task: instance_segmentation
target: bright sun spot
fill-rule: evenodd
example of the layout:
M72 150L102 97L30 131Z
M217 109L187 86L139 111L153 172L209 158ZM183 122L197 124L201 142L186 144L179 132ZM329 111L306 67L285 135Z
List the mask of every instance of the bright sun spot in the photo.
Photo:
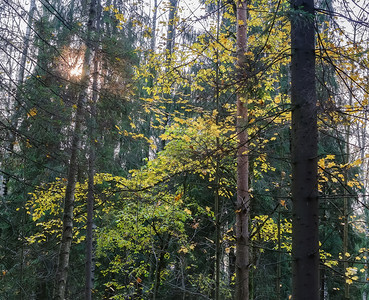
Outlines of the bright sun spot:
M58 60L59 69L62 75L67 77L68 79L79 80L82 75L83 71L83 66L85 47L81 46L79 47L65 47L62 51L62 53Z
M70 76L76 78L81 77L83 69L83 60L81 56L79 54L78 56L72 57L70 58L71 62L70 70L69 72Z
M82 64L80 63L81 64L76 64L72 69L71 67L69 74L70 72L71 77L80 77L82 73Z

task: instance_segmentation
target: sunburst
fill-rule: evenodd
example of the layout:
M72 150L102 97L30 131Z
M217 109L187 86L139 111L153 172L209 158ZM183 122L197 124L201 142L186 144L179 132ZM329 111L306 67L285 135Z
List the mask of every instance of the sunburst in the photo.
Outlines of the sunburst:
M70 70L69 72L70 76L74 78L78 78L81 77L83 69L83 64L84 63L80 62L79 63L74 65Z

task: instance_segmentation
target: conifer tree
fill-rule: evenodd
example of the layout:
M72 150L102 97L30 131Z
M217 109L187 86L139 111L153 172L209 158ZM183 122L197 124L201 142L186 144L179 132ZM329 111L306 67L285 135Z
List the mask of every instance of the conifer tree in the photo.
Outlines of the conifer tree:
M291 141L292 178L293 228L292 242L293 286L293 299L298 300L308 299L312 300L319 299L319 248L318 223L319 215L318 204L317 151L318 147L316 94L315 79L315 40L314 17L314 0L293 0L292 4L291 25L291 46L292 50L291 63L291 94L292 116Z

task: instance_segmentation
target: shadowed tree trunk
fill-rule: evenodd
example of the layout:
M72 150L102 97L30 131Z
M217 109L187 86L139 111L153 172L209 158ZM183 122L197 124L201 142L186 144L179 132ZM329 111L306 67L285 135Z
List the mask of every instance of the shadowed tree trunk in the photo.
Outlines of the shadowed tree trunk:
M235 300L249 300L249 229L250 201L248 189L249 171L248 144L248 134L247 130L248 120L246 89L246 59L245 54L247 50L247 0L242 0L237 3L237 59L238 77L239 85L237 95L237 131L238 139L237 162L237 189L236 212L236 280Z
M314 0L292 0L291 31L291 44L292 48L291 67L291 86L292 120L291 144L292 160L292 190L293 212L292 255L293 261L293 300L299 300L303 299L310 300L319 299L319 262L318 213L317 160L317 102L315 82L315 43L314 20Z
M27 24L28 24L25 35L24 39L24 43L20 62L20 67L18 75L18 84L22 84L24 80L25 68L28 55L30 39L31 37L31 28L33 21L34 13L36 9L36 5L35 0L31 0L30 5L30 7L28 15L28 19Z
M221 225L220 193L220 161L219 157L216 157L215 178L215 207L214 211L215 215L215 272L215 283L214 300L219 300L221 296L220 289L220 280L221 274L220 270L221 264ZM216 77L216 84L215 93L216 107L217 111L220 111L220 107L219 98L220 94L219 77L219 52L217 48L215 55L216 63L215 67ZM217 3L217 21L216 40L219 44L220 20L220 1L218 0ZM219 137L216 137L216 148L219 149L220 147L220 141ZM216 125L220 124L219 123L219 114L216 115Z
M156 44L156 34L157 20L158 2L157 0L154 0L154 5L152 21L151 29L152 31L151 37L150 48L153 53L155 52Z
M90 5L89 18L87 26L87 43L84 57L83 70L81 76L81 90L77 102L77 109L75 119L75 126L72 140L71 153L67 180L67 184L64 201L63 221L62 238L59 253L58 265L57 269L54 296L54 300L63 300L65 299L67 279L68 275L70 254L73 237L73 215L75 196L75 190L77 178L78 162L78 157L81 146L82 127L84 119L84 111L87 101L88 90L90 78L90 68L92 55L91 40L91 33L95 28L95 24L97 13L97 0L91 0Z
M16 99L18 103L21 101L21 87L23 83L26 69L26 64L28 56L30 44L31 36L31 32L35 10L36 10L36 5L35 0L31 0L28 14L27 25L26 31L23 40L22 52L21 53L19 65L19 70L17 76L17 86ZM7 147L10 153L12 153L14 149L14 145L16 138L15 132L18 127L18 121L17 114L13 114L11 121L11 126L12 130L8 132L8 143ZM3 187L2 195L7 196L8 189L7 188L10 177L5 173L3 181Z
M71 155L69 163L69 168L67 178L67 185L64 200L62 239L60 246L58 263L55 286L54 299L57 300L64 300L69 266L69 260L71 247L73 236L73 216L75 193L76 179L78 167L78 161L77 159L81 145L81 129L83 117L83 105L85 96L81 94L78 99L76 116L71 149Z
M87 205L86 248L86 273L85 296L85 300L92 300L92 293L94 282L94 275L95 265L94 260L93 237L94 215L95 189L94 188L95 164L96 156L95 152L96 138L96 107L99 95L98 96L99 91L98 76L100 67L99 60L97 39L92 44L94 53L92 81L92 96L90 108L90 117L86 120L88 129L89 148L88 171L88 186ZM98 34L100 29L101 5L100 0L91 1L91 7L90 11L91 19L96 21L94 27L93 23L91 30L96 31Z
M169 15L167 30L167 34L166 51L167 55L166 62L168 66L170 65L171 61L171 57L175 43L175 27L177 12L178 0L170 0Z
M169 0L169 11L167 29L166 46L165 73L169 73L172 60L172 57L174 50L176 34L176 25L175 27L177 17L178 5L178 0ZM176 98L171 96L172 90L170 87L166 93L165 91L164 98L167 99L174 99ZM166 142L165 140L161 140L161 150L165 149ZM173 108L173 104L168 103L167 108L170 112ZM165 126L169 124L169 118L167 118L165 122Z

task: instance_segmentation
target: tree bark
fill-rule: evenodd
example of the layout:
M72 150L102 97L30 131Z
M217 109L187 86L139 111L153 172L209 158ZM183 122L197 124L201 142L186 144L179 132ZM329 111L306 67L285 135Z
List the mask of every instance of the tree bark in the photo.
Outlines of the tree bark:
M167 55L166 62L168 66L168 68L171 62L171 55L172 55L175 42L175 25L176 21L177 11L178 0L170 0L169 17L167 30L166 55Z
M31 0L28 15L27 26L24 38L23 39L23 43L22 50L20 58L19 69L17 76L17 84L16 101L18 104L21 99L21 88L24 81L24 77L26 68L26 63L28 55L31 36L31 32L33 21L33 19L36 8L35 0ZM8 143L7 147L8 147L10 153L13 152L14 147L14 143L16 139L15 133L18 127L18 121L17 114L13 114L11 118L11 124L12 130L9 130L8 135ZM5 173L2 184L3 186L2 196L7 196L8 188L9 176ZM10 109L19 109L14 107ZM10 103L8 107L11 107Z
M28 15L28 19L27 24L28 24L25 35L24 39L24 43L21 57L19 73L18 74L18 81L17 79L18 84L22 84L24 80L24 78L26 62L28 55L29 46L31 34L31 28L33 21L34 11L35 13L36 7L35 0L31 0L30 5L30 7Z
M245 54L247 50L247 0L242 0L237 3L237 57L238 79L240 83L237 94L237 119L236 123L238 140L237 159L237 189L236 212L236 281L235 300L249 300L249 226L250 204L248 181L249 177L248 139L247 125L248 125L247 101L245 85L246 81L246 59Z
M154 0L154 5L152 21L152 29L151 27L152 32L151 36L150 48L153 54L155 52L156 44L156 34L157 20L158 2L157 0Z
M84 119L83 111L87 101L88 90L90 78L90 67L92 54L91 43L91 34L95 27L97 0L92 0L90 4L89 20L87 26L87 43L84 58L83 69L81 77L81 90L78 97L77 104L77 109L75 119L75 126L72 141L71 154L68 173L67 184L65 195L64 204L63 221L62 238L60 247L58 265L57 269L54 296L54 300L64 300L65 298L67 279L68 275L70 254L73 237L73 215L75 196L75 190L77 178L78 164L78 157L81 146L81 141L82 127Z
M99 88L98 80L99 68L98 45L96 40L91 44L94 52L93 66L92 83L92 96L90 108L90 117L86 121L88 129L89 144L88 179L87 211L86 238L86 272L85 295L86 300L92 300L92 293L94 282L94 269L95 271L93 242L94 212L95 193L94 188L95 165L96 153L95 155L96 135L95 131L96 125L96 106L99 95L98 87ZM90 30L99 33L100 27L101 7L100 0L91 1L90 14L90 19L95 21L95 27L92 23Z
M81 139L80 139L83 116L82 118L83 103L84 103L82 95L78 99L75 126L73 136L67 181L67 185L65 195L64 204L63 221L62 238L59 253L59 257L56 278L54 297L55 300L64 300L69 266L69 260L71 247L73 236L73 215L75 195L76 178L78 167L78 163L77 159L81 145Z
M216 159L215 174L215 207L214 211L215 215L215 272L215 283L214 300L219 300L221 296L220 289L220 280L221 274L220 270L221 264L221 220L220 197L220 159L217 155ZM216 82L215 92L216 108L218 112L220 110L219 95L220 97L219 77L219 52L217 48L215 54L216 64L215 62ZM220 1L218 0L217 3L217 19L216 40L219 44L220 20ZM216 137L216 149L220 149L220 141L219 137ZM217 127L219 124L219 114L217 114L215 120Z
M166 49L165 68L165 73L169 73L172 60L172 56L174 49L176 35L175 34L175 29L176 19L178 7L178 0L170 0L169 3L170 4L169 11L167 28ZM174 100L175 97L172 97L171 92L173 91L169 88L167 92L164 93L164 98L168 100L171 98ZM166 105L168 111L171 111L173 108L173 104L169 104L170 100ZM161 140L161 148L158 150L162 150L165 148L166 142L165 140ZM169 124L169 117L165 121L165 126Z
M317 142L318 138L317 129L317 102L315 82L315 43L314 20L314 0L292 0L292 7L293 11L291 19L291 44L292 48L291 67L291 91L292 113L291 151L292 159L292 185L293 219L292 249L293 269L293 293L292 298L296 300L307 299L311 300L319 299L319 248L318 225L319 221L317 175Z
M165 255L167 251L169 244L169 237L165 236L162 237L158 236L161 240L161 244L159 252L160 252L159 257L156 257L155 276L155 278L153 290L153 298L151 299L155 300L158 298L158 294L161 282L161 275L166 265L166 260ZM155 232L157 233L156 229Z

